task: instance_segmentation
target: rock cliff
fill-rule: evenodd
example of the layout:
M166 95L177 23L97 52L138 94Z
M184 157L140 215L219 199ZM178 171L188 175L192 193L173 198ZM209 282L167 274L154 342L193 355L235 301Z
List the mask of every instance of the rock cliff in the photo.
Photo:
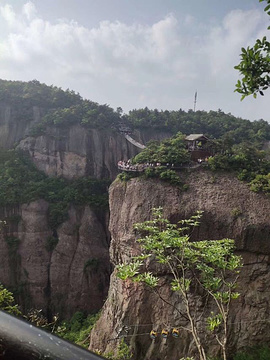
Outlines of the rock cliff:
M37 106L30 106L22 116L19 109L6 103L0 102L0 144L2 148L10 149L28 134L31 127L32 126L40 121L44 113L44 109Z
M153 207L163 206L164 215L173 221L188 217L198 210L204 211L201 225L193 235L194 240L232 238L236 240L237 252L243 256L244 266L240 276L238 289L242 295L233 305L230 320L230 342L232 351L239 350L245 347L270 342L270 333L268 329L270 282L269 262L270 246L270 201L269 197L251 192L246 184L238 181L235 177L226 174L214 175L205 171L197 170L182 175L189 187L188 191L182 192L175 187L153 180L134 179L126 183L115 181L110 188L110 225L111 239L110 252L111 260L115 265L128 260L136 251L135 237L132 228L133 223L148 220ZM194 345L188 334L183 331L178 339L168 338L168 340L159 338L155 343L149 337L150 330L154 327L160 331L164 326L175 327L179 319L173 308L167 305L154 293L140 285L118 279L114 271L111 277L108 297L104 306L101 317L91 334L90 349L99 349L103 352L115 350L119 336L124 335L135 351L136 359L177 359L193 351ZM165 285L160 295L174 305L179 306L179 299ZM212 354L216 353L217 349L213 341L206 345Z
M17 299L24 309L35 308L43 308L48 314L58 312L65 317L80 309L92 312L100 309L106 296L111 269L109 253L108 213L97 214L88 207L70 207L69 219L53 233L48 224L48 204L42 200L28 204L21 204L16 208L8 209L0 206L0 219L6 219L7 224L0 235L0 282L12 289ZM18 148L28 153L37 167L49 176L61 176L69 179L90 176L100 179L108 178L114 179L118 173L117 162L122 159L127 159L137 154L139 150L125 139L124 135L114 129L87 129L78 124L71 126L48 126L44 135L35 137L29 136L32 127L39 123L48 110L39 106L26 105L22 99L23 111L20 111L20 105L12 105L8 103L0 102L0 147L7 149ZM146 143L152 138L159 139L170 135L158 132L142 134L138 132L133 135L139 142ZM54 243L58 238L58 242L54 249L48 250Z
M50 176L61 176L70 179L86 176L91 176L100 179L106 178L115 179L118 172L117 165L118 161L122 159L128 159L136 155L140 150L128 142L123 135L119 132L108 129L106 130L86 129L79 125L75 125L68 128L47 128L46 135L35 137L27 137L20 142L18 148L22 149L29 153L36 166ZM147 143L151 139L161 139L171 135L163 133L149 133L141 134L137 131L134 136L143 143Z
M79 310L85 310L91 313L100 309L107 293L111 269L109 259L109 236L106 229L108 225L108 214L98 214L89 207L69 207L69 219L60 226L54 234L48 225L47 218L48 203L43 200L39 200L31 203L22 205L15 208L1 209L1 219L5 220L0 236L0 282L11 287L15 295L24 309L35 308L44 310L47 315L58 313L62 316L68 316Z
M128 142L122 134L116 130L108 129L87 129L78 124L71 126L55 126L47 127L44 135L35 137L29 136L32 127L36 124L40 122L46 110L37 106L33 106L29 107L22 117L19 110L5 103L0 103L0 147L8 149L13 148L15 145L28 153L38 168L50 176L62 176L69 179L77 178L83 176L92 176L99 179L106 178L114 179L118 173L117 166L117 162L122 159L128 159L136 155L140 150ZM142 133L135 131L134 135L137 140L144 144L153 139L161 139L172 136L171 134L162 132L152 132L146 131Z

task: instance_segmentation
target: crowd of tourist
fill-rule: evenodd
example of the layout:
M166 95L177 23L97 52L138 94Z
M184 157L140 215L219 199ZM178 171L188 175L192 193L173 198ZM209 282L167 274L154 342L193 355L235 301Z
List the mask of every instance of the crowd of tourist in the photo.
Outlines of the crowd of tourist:
M132 165L131 160L124 161L120 160L118 163L118 169L126 171L142 172L143 171L147 168L153 168L161 166L165 166L168 168L174 168L174 164L168 164L170 163L165 164L161 164L160 162L151 163L137 164L133 164Z
M130 159L126 161L121 159L118 163L118 169L124 171L142 172L147 168L153 168L161 166L164 166L170 169L182 168L185 167L196 167L196 162L193 162L187 165L177 165L168 163L164 164L159 163L161 162L150 163L136 164L132 164L131 160ZM208 157L204 159L198 159L197 161L197 165L208 161Z

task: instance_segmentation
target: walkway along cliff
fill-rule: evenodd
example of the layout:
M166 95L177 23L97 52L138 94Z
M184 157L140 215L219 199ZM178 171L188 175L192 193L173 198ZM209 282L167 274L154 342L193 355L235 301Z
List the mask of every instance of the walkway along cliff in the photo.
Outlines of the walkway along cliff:
M270 274L269 270L270 238L270 202L269 197L251 192L247 185L230 175L214 175L202 169L184 173L185 182L189 184L189 189L185 192L156 180L133 179L125 183L116 180L110 187L110 230L111 234L110 257L114 265L127 261L136 253L135 235L132 229L133 224L149 219L153 207L163 206L166 217L173 221L187 218L199 210L205 211L200 226L192 236L194 240L232 238L236 240L237 252L243 256L244 266L240 276L238 290L242 296L233 304L230 319L230 350L234 352L249 346L270 342L269 321L269 292ZM194 346L189 335L183 331L177 339L172 337L151 341L149 334L153 327L160 332L165 325L171 327L176 326L180 315L148 289L138 284L118 279L114 271L111 277L108 297L102 311L102 315L91 334L90 349L99 349L103 352L114 350L123 335L135 352L135 359L177 359L194 351ZM177 295L164 286L161 295L175 306L179 306ZM206 344L211 354L215 355L217 351L213 341ZM202 328L205 329L205 319L202 319Z

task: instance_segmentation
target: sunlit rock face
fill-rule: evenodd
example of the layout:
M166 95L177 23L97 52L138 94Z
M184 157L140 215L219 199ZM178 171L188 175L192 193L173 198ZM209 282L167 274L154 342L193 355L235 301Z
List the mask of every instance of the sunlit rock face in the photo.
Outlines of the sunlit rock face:
M114 179L118 172L117 165L118 161L123 159L127 160L135 155L140 151L135 146L129 143L121 133L114 130L108 129L99 130L93 129L86 129L79 125L76 125L69 128L58 128L56 127L48 128L45 135L34 137L27 137L19 143L18 148L22 149L29 153L36 166L50 176L62 176L68 179L72 179L84 176L92 176L99 179L105 178ZM162 139L170 134L148 131L144 135L135 132L134 136L143 143L147 143L151 139Z
M1 219L5 219L6 223L2 228L0 239L0 254L1 258L0 275L0 282L13 289L15 295L23 309L27 310L31 308L42 309L48 316L58 313L64 317L72 315L75 311L84 310L90 313L95 312L101 308L108 289L110 272L109 251L109 236L106 229L108 220L108 214L104 214L100 217L89 206L75 207L71 206L69 210L69 219L60 226L54 234L49 227L47 219L48 203L43 200L39 200L31 203L8 209L1 209ZM55 245L50 242L52 238L57 238Z
M243 255L244 267L240 274L238 290L241 294L240 298L233 302L230 317L230 350L234 352L245 347L269 342L270 336L267 320L269 316L270 276L269 256L270 252L270 201L269 197L251 192L246 184L229 175L214 175L205 171L196 170L190 173L182 173L183 178L190 188L183 192L172 186L153 180L134 179L125 184L117 181L112 184L110 190L110 227L111 237L110 254L112 263L116 264L126 261L138 251L132 224L150 219L152 207L162 206L166 217L173 221L189 217L197 210L204 211L200 226L191 234L194 240L232 238L236 240L237 253ZM163 327L172 327L184 322L176 308L181 309L181 299L165 285L160 291L160 297L143 286L128 281L124 282L118 279L115 270L111 277L108 297L103 309L101 317L91 334L90 349L99 349L103 352L115 350L119 341L119 335L127 335L126 339L132 346L136 359L177 359L188 354L195 354L194 344L189 334L183 330L178 340L170 337L166 340L160 337L153 343L148 334L154 327L160 332ZM200 326L206 347L213 356L219 351L213 338L206 336L205 319L201 318ZM166 284L166 274L160 274L162 283ZM173 305L169 306L165 304L161 297ZM198 310L200 312L200 302L197 302ZM123 331L123 326L127 326L127 332Z

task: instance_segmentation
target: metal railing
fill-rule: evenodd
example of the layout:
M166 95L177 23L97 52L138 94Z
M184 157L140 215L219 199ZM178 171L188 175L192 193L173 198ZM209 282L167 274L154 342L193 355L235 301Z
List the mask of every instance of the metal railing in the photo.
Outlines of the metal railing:
M4 312L0 311L0 359L13 360L33 360L37 359L52 360L100 360L105 358L72 344L25 321L19 319Z

